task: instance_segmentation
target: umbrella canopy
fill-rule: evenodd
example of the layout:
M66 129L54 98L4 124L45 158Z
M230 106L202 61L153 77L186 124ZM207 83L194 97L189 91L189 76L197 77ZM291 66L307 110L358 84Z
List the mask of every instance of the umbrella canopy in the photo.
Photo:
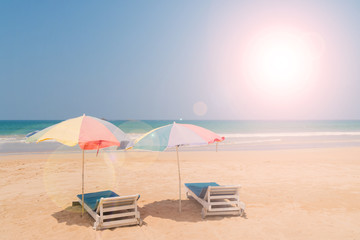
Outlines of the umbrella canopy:
M81 149L86 150L92 150L104 148L112 146L119 146L129 142L129 139L126 134L113 124L104 120L89 116L84 115L80 117L70 119L51 126L30 136L25 140L28 142L41 142L47 140L54 140L68 146L74 146L78 144Z
M209 130L195 125L189 124L180 124L174 122L174 123L154 129L136 140L133 145L133 149L138 149L158 151L163 151L167 148L172 147L187 145L204 145L222 141L226 138L220 136L213 132Z
M85 114L82 116L66 120L51 126L34 134L29 136L26 140L28 142L41 142L47 140L54 140L68 146L73 146L78 145L83 150L82 167L82 206L84 206L84 150L94 150L114 146L125 146L129 143L129 139L126 134L117 127L109 122L90 116L85 116ZM82 207L82 215L84 211Z
M226 138L220 136L213 132L209 130L195 125L189 124L180 124L173 122L175 123L171 124L157 128L147 133L134 141L132 148L137 149L149 150L156 151L163 151L170 147L176 147L177 155L178 168L179 182L179 212L181 212L181 182L180 165L178 151L178 146L189 145L204 145L222 141Z

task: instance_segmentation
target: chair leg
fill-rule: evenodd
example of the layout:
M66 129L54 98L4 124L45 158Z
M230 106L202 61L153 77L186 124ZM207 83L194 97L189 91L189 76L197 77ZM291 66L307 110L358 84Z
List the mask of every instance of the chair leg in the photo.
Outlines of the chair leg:
M204 207L203 209L202 207L201 215L202 219L205 219L207 212Z
M98 226L97 222L94 222L93 228L94 230L98 230Z
M141 218L140 219L140 214L141 213L137 212L135 218L136 216L137 221L139 226L142 226L143 222Z
M241 208L239 212L239 216L242 217L244 214L244 209Z
M94 230L98 230L99 228L100 222L100 218L97 216L95 221L94 224L93 228Z

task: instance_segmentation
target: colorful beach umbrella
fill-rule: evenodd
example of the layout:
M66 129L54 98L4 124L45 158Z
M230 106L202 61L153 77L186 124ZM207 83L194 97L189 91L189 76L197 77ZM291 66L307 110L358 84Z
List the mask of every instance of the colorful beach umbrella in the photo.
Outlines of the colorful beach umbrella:
M157 128L145 134L141 137L135 140L131 148L135 149L139 149L155 151L163 151L167 149L167 148L176 147L178 168L179 182L179 212L181 212L181 183L180 164L178 150L179 146L190 145L203 145L220 142L226 138L220 136L213 132L209 130L195 125L189 124L180 124L175 122L171 124Z
M54 140L68 146L74 146L78 145L82 150L82 202L84 207L84 150L97 150L112 146L125 146L129 143L129 139L126 134L110 122L90 116L85 116L85 114L82 116L66 120L51 126L30 136L26 140L26 142L41 142L47 140ZM82 215L84 211L82 207Z

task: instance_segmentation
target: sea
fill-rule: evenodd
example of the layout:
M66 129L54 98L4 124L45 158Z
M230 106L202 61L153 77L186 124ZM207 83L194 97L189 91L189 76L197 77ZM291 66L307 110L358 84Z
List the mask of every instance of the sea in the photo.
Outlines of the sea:
M251 151L312 148L356 147L360 147L360 120L347 120L285 121L223 120L177 120L176 122L197 125L208 129L226 138L223 142L204 146L183 146L181 151L204 151L213 150L216 148L220 151ZM39 143L25 143L26 135L34 131L40 130L57 123L61 122L61 120L0 120L0 155L14 154L41 153L56 151L80 151L80 147L67 147L57 142L47 141ZM175 122L173 120L111 120L109 121L128 134L129 138L134 140L150 130ZM170 149L167 151L174 151Z

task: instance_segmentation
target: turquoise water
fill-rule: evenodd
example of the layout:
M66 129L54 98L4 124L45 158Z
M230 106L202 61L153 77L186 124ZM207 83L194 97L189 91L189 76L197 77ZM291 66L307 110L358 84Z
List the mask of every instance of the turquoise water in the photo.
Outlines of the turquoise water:
M0 136L3 135L25 135L31 132L36 130L40 130L52 125L60 122L61 121L53 120L0 120Z
M246 121L214 120L202 121L198 120L188 121L175 121L181 123L194 124L206 128L215 132L221 136L225 136L225 141L218 144L219 150L264 150L283 149L310 148L338 147L349 146L360 146L360 120L322 121ZM36 130L41 130L47 127L60 122L60 120L40 120L10 121L0 120L0 153L29 152L49 151L60 148L65 149L61 144L53 142L46 142L39 144L25 144L25 135ZM111 122L128 134L131 139L135 139L139 137L144 133L153 129L164 125L171 124L174 120L153 120L135 121L115 120ZM183 150L206 150L213 149L213 146L191 147L182 147Z
M219 134L255 134L280 133L327 132L344 132L348 133L353 132L360 132L360 120L322 121L241 121L219 120L209 120L205 121L197 120L187 121L176 121L179 123L193 124L207 128ZM5 120L0 120L0 136L8 135L25 135L36 130L40 130L52 125L60 122L60 120L17 120L13 121ZM150 130L164 125L171 124L174 120L147 120L137 121L115 120L110 122L121 128L126 133L144 133Z

